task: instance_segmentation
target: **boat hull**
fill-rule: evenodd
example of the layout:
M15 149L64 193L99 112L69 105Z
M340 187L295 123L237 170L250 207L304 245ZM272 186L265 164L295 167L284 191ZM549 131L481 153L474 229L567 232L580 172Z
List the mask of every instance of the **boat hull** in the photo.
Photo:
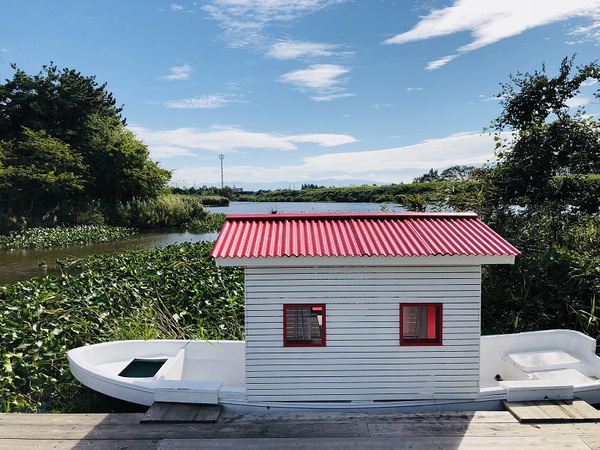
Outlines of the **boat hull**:
M157 401L191 403L223 404L233 408L275 408L336 409L395 408L403 410L497 410L502 408L502 401L531 400L547 398L566 399L577 397L593 404L600 403L600 359L595 353L595 340L575 331L565 330L549 330L543 331L481 337L480 393L477 399L424 400L379 402L372 401L336 403L332 402L252 402L247 399L245 385L245 341L154 340L146 341L120 341L97 344L70 350L68 356L71 372L81 383L92 389L118 399L143 405L150 405ZM145 366L159 367L142 376L135 373L136 365Z

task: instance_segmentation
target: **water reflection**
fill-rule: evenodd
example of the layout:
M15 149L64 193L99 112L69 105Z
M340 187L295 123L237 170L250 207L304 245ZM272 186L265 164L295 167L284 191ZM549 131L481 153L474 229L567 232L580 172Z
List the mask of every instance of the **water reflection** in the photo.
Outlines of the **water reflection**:
M129 250L143 250L152 248L163 247L167 245L188 242L212 241L216 239L218 233L204 234L196 234L178 230L171 230L167 231L157 231L143 232L117 241L83 246L73 246L44 249L31 249L0 251L0 284L12 283L34 277L42 277L57 271L55 261L76 258L83 258L93 254L102 254L118 252Z
M56 261L74 258L83 258L93 254L103 254L131 250L144 250L184 242L214 241L219 233L205 234L195 234L178 230L144 232L118 241L84 246L74 246L45 249L32 249L9 251L0 251L0 284L12 283L34 277L42 277L56 270ZM233 202L227 207L211 207L206 209L214 213L239 214L302 213L363 212L378 212L382 210L382 205L377 203L313 203L291 202ZM397 205L388 205L388 212L401 212L403 208Z

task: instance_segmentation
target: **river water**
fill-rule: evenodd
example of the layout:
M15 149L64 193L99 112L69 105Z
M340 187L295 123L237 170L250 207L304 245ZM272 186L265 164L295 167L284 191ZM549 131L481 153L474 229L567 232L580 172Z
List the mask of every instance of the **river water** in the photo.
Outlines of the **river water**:
M112 242L81 246L71 246L46 249L0 250L0 285L24 280L34 277L41 277L56 271L56 261L74 258L83 258L93 254L102 254L126 251L130 249L135 250L143 250L165 246L171 244L187 242L212 241L217 238L218 233L204 234L195 234L180 230L154 230L142 232L127 238ZM209 207L208 210L214 213L237 214L268 214L273 212L282 213L324 212L379 212L383 205L375 203L304 203L282 202L233 202L227 207ZM403 211L402 207L395 205L388 205L389 211L398 212Z

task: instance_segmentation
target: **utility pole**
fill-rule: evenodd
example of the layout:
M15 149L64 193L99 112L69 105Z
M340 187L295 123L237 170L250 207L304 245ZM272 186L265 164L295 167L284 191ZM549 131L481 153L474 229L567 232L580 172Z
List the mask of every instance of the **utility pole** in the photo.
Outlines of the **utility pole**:
M224 154L219 154L220 163L221 171L221 189L225 188L224 187L223 174L223 166Z

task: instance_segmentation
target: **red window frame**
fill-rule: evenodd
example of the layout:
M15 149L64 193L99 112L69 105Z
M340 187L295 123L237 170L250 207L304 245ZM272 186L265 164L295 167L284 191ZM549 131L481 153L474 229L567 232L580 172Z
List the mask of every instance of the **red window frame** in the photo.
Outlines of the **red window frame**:
M326 304L283 304L283 343L284 347L322 347L326 346ZM317 314L317 322L320 315L321 323L318 323L320 333L320 337L317 339L288 339L288 326L293 326L288 323L288 311L295 309L303 309L301 308L310 309L309 315Z
M400 311L400 346L441 346L443 342L442 336L443 332L443 303L402 303L399 305ZM426 337L406 337L404 319L408 313L407 309L415 307L427 308L426 325Z

